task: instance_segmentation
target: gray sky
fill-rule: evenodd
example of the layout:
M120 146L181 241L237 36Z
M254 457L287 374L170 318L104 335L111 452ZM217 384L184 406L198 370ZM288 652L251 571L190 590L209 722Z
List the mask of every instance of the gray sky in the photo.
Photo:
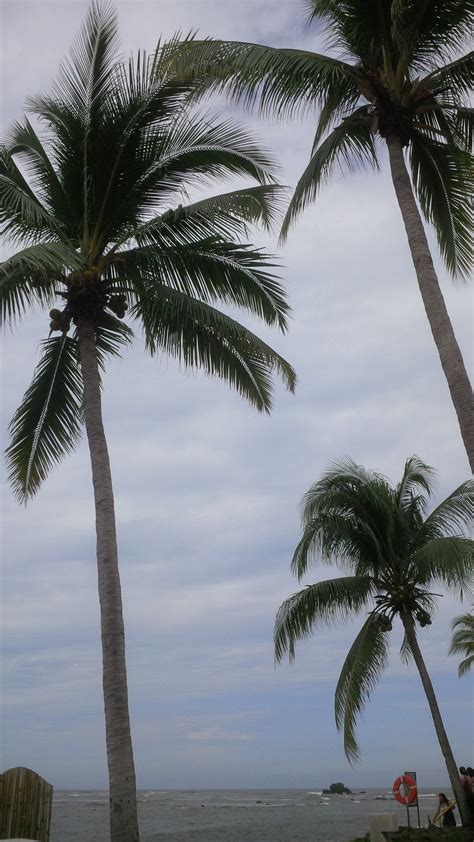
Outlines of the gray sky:
M406 458L414 452L439 470L439 498L467 478L468 467L444 378L423 310L401 220L382 151L382 172L337 174L291 232L287 245L277 252L293 309L293 321L286 337L253 324L296 368L300 381L294 397L278 386L272 417L261 417L222 383L181 371L173 361L147 358L140 343L120 361L112 361L105 381L104 412L114 479L128 650L129 685L138 782L143 787L310 786L342 779L350 785L389 785L402 768L417 769L422 785L434 786L447 778L417 673L398 659L399 633L394 634L392 662L358 729L364 758L355 772L348 767L332 716L334 684L358 625L321 631L298 649L296 663L274 669L271 638L275 612L282 600L297 588L288 566L299 533L299 499L330 462L347 455L397 481ZM59 787L102 787L106 783L92 495L88 454L84 443L54 471L28 509L20 508L4 484L2 552L3 766L30 765ZM290 0L137 2L118 2L124 54L141 47L152 50L160 34L197 29L204 35L323 49L320 35L304 27L300 4ZM87 9L87 3L2 0L2 119L5 126L22 116L26 96L47 89ZM445 595L433 626L419 632L458 762L473 765L465 747L472 743L472 681L456 679L456 660L447 658L450 619L464 607ZM2 435L27 386L38 357L38 341L47 335L47 316L35 312L3 340ZM288 126L272 124L242 113L238 117L264 139L283 163L282 182L294 186L309 156L315 117ZM468 289L453 285L441 266L432 240L444 293L462 351L469 362L472 322ZM276 252L276 237L255 233L254 241ZM327 568L310 572L307 583L331 574Z

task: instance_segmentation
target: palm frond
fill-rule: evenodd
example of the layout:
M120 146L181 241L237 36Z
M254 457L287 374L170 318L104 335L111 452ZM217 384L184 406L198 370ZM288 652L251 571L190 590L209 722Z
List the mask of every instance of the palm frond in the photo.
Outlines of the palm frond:
M56 234L58 226L57 222L51 214L40 202L21 173L12 156L4 145L0 147L0 233L13 241L18 240L28 243L34 243L43 238L50 238Z
M448 655L459 654L465 655L465 657L460 663L458 667L458 674L460 678L469 671L474 664L474 616L468 613L455 618L452 624L453 634L451 644Z
M291 118L315 107L341 78L354 75L354 67L339 59L303 50L274 48L246 42L227 42L209 39L201 41L189 39L177 49L173 58L174 71L178 78L195 80L200 82L202 92L220 92L251 109L258 100L260 113L265 114L275 114Z
M425 521L420 530L419 541L424 543L432 539L448 536L456 537L467 533L472 524L474 516L474 480L469 480L459 486L432 511Z
M80 436L82 421L82 385L78 357L78 347L76 341L65 335L43 341L43 355L35 371L32 383L25 394L22 403L15 413L10 424L11 442L6 451L10 482L18 499L25 502L35 494L53 466L74 448Z
M289 205L283 224L280 237L284 241L292 224L305 207L315 200L322 183L330 176L335 164L348 167L370 165L374 168L378 167L374 140L370 130L368 107L364 106L357 109L338 126L321 144L313 154L309 163L299 181Z
M460 107L456 109L455 118L455 123L456 131L460 138L464 148L471 151L473 146L474 124L474 108Z
M272 401L272 371L276 372L290 391L294 390L296 377L292 367L278 354L255 335L234 320L207 304L179 291L154 283L153 286L144 286L133 312L143 323L147 347L153 355L162 350L179 360L186 367L201 368L208 374L222 379L261 411L269 412Z
M185 246L197 241L217 237L225 240L248 235L250 226L260 224L269 232L274 226L279 216L287 189L279 185L270 184L237 190L213 196L170 209L138 226L134 226L123 233L121 240L116 244L115 249L135 239L140 245L152 245L165 248Z
M474 664L474 654L462 660L459 664L458 669L458 673L459 677L461 677L468 673Z
M294 572L301 576L313 558L319 558L322 562L336 563L345 569L349 568L360 574L371 569L374 573L379 564L385 563L394 556L393 535L396 519L396 511L393 492L384 477L355 464L351 459L334 464L309 490L303 499L303 537L295 552L292 564Z
M328 564L335 564L343 569L357 570L370 558L381 560L383 556L383 548L377 533L366 519L355 513L346 502L341 505L340 496L337 500L326 498L324 509L304 525L303 534L295 550L291 564L292 572L300 581L312 563L322 562Z
M56 218L64 222L70 218L70 196L66 194L64 187L44 145L29 120L25 119L22 123L16 122L8 135L7 144L9 156L18 156L28 178L28 183L38 201Z
M357 104L361 98L361 94L356 75L347 75L335 80L331 88L327 91L320 108L318 118L318 123L313 143L311 154L314 154L321 140L326 132L338 122L350 116L356 109Z
M26 308L35 301L45 305L52 301L55 286L63 281L65 272L81 268L82 262L81 256L61 243L51 242L32 245L18 252L0 264L0 322L12 322L21 317Z
M406 461L402 479L396 489L399 505L404 508L411 504L414 494L415 496L420 488L425 492L427 498L429 498L433 492L433 479L436 472L415 455L414 455ZM426 498L421 510L425 510L428 502ZM418 495L418 504L421 503L421 499Z
M86 19L71 48L69 57L61 65L53 89L53 96L68 105L71 110L77 114L86 126L92 127L95 118L102 118L104 100L110 95L114 69L119 56L119 47L117 21L117 14L112 4L103 0L92 0Z
M96 326L95 338L96 350L98 360L100 368L104 371L106 363L107 357L114 356L121 356L121 351L126 347L131 344L134 335L132 329L123 321L115 317L112 313L104 312Z
M351 576L322 581L306 587L283 602L277 613L274 630L275 659L279 663L288 653L290 661L294 660L296 642L308 638L318 624L332 624L358 614L366 604L373 589L373 584L371 578Z
M150 165L135 189L142 192L159 188L166 196L165 190L172 191L187 189L195 180L200 184L225 177L247 175L263 184L274 181L278 167L272 154L260 147L254 136L232 120L221 120L211 119L207 114L196 114L191 118L186 114L180 119L176 120L173 126L161 140L160 154L150 160Z
M209 303L218 301L245 309L272 325L277 324L283 332L286 328L289 308L282 287L276 278L267 270L273 267L267 255L249 246L239 245L224 241L217 237L186 244L157 249L153 246L139 248L129 253L125 258L128 272L135 266L138 274L152 284L156 281Z
M425 218L434 225L441 253L450 272L461 277L468 277L472 267L472 235L473 221L470 197L473 185L473 164L471 156L461 149L452 144L439 142L418 131L413 131L410 147L410 159L413 181Z
M205 235L214 234L228 238L231 233L235 235L248 234L248 226L260 224L268 231L272 229L276 222L281 211L287 188L274 184L269 184L218 194L168 212L166 220L168 226L190 220L197 223L202 222L203 228L198 231L199 239ZM209 230L209 225L217 227Z
M412 649L406 633L404 633L402 643L400 649L400 657L402 661L405 665L409 664L413 657Z
M445 65L437 67L424 77L423 84L430 88L435 95L448 96L458 102L468 96L474 85L474 50L467 54L457 58Z
M472 20L472 10L466 0L431 0L427 2L413 3L408 0L398 0L386 6L395 8L397 15L395 39L396 43L404 45L409 56L410 64L414 71L424 70L436 61L454 59L469 41L469 30Z
M325 22L325 34L328 47L358 60L362 56L377 57L380 52L390 46L391 12L392 3L381 3L377 0L367 0L363 3L353 2L342 4L336 0L305 0L305 4L308 10L308 22L321 21Z
M351 765L358 761L360 757L360 753L355 734L357 720L365 705L375 688L388 661L388 635L381 630L377 615L371 614L366 621L353 644L345 660L337 685L335 695L335 715L337 729L343 731L345 753Z
M445 536L428 540L411 558L410 563L413 567L413 573L419 583L440 583L446 588L458 594L460 590L466 593L472 592L474 584L474 541L466 537Z
M106 133L108 160L101 198L97 210L94 237L98 238L104 226L109 228L110 237L120 224L120 216L117 212L117 207L123 207L123 194L127 196L155 158L161 154L168 131L183 115L183 109L188 105L192 87L170 77L166 69L166 54L175 46L176 38L159 45L154 58L139 51L136 59L130 58L129 62L117 65L114 74L114 93L107 103L107 129ZM123 215L126 222L133 218L133 205L127 204L128 212Z

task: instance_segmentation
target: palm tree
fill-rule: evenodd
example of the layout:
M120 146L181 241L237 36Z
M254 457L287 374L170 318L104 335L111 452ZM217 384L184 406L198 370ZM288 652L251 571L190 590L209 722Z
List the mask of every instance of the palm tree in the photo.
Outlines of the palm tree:
M203 90L220 90L251 107L259 101L261 112L289 118L319 108L319 116L309 162L296 187L282 227L282 240L301 211L315 199L322 184L337 166L378 166L378 145L387 146L393 183L403 220L425 310L448 384L468 458L474 472L474 417L472 389L439 284L416 199L427 222L434 226L442 256L452 276L468 277L472 264L472 143L473 109L469 107L469 95L474 79L474 53L459 55L471 33L472 3L468 0L431 0L427 3L404 0L305 0L311 22L322 21L327 28L330 56L304 50L275 48L251 43L189 40L180 46L174 60L183 78L200 77ZM411 171L410 181L404 152Z
M387 665L389 633L397 617L405 630L401 654L405 661L412 657L418 669L451 782L464 824L469 821L469 810L429 675L419 646L416 627L429 625L437 597L432 588L442 586L454 592L472 587L474 542L463 534L474 513L474 481L467 482L456 489L425 518L432 489L432 470L414 456L407 460L401 482L394 489L383 476L358 466L352 461L337 463L310 488L303 501L303 532L292 561L292 571L300 580L314 559L337 565L346 575L309 585L283 602L277 614L274 635L276 660L280 662L287 652L294 659L296 642L309 636L318 624L329 624L368 612L362 626L344 662L335 693L335 716L337 728L343 732L345 752L350 762L358 761L359 753L355 732L357 718Z
M296 378L290 365L252 332L215 307L221 302L248 312L285 331L288 312L284 291L272 272L270 258L244 241L251 223L272 224L282 192L273 182L273 163L246 132L233 123L206 117L189 108L192 86L176 82L167 70L166 55L172 44L161 43L153 60L142 54L126 63L119 58L116 14L111 6L94 3L66 61L62 65L51 95L32 99L29 109L46 128L44 140L28 120L15 124L0 152L0 218L4 234L21 249L0 265L0 312L4 321L12 322L32 305L50 306L50 329L33 380L11 422L11 442L7 452L11 483L19 501L31 499L54 464L75 447L84 421L90 450L96 511L97 555L103 655L103 679L110 792L112 842L131 842L138 839L135 778L129 720L123 622L111 473L101 410L101 380L108 355L117 354L133 337L132 328L123 321L126 311L143 332L146 346L153 356L166 351L187 367L198 367L225 380L260 411L270 411L274 370L292 391ZM250 176L258 185L190 202L188 191L227 176Z
M452 625L453 632L449 655L461 654L465 656L459 665L458 670L459 677L461 677L470 671L471 667L474 663L474 615L467 613L454 618Z

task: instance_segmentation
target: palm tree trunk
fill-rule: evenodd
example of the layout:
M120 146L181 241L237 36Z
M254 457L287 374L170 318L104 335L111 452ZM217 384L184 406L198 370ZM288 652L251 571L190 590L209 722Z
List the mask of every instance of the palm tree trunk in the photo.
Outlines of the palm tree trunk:
M98 585L100 606L103 666L103 684L109 781L111 842L139 842L137 811L135 774L130 726L125 656L125 643L120 580L118 564L113 489L108 452L102 419L100 383L95 343L95 330L91 323L82 322L78 327L80 358L84 387L84 414L91 459L96 518Z
M472 472L474 472L474 407L472 390L470 382L446 307L433 263L422 220L414 197L411 183L405 163L400 140L395 136L389 136L387 140L392 178L408 238L409 245L425 310L448 384L453 404L457 415L462 437Z
M417 667L426 696L443 756L445 761L453 792L457 802L461 819L463 826L470 826L472 819L466 794L461 784L459 773L445 729L437 702L433 686L424 661L418 642L414 623L411 614L406 613L401 616L407 639Z

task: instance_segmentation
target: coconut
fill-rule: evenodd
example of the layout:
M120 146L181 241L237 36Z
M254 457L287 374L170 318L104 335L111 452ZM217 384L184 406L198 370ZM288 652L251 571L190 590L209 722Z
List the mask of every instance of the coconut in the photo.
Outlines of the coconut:
M51 310L49 314L51 319L56 320L60 319L62 315L61 311L59 309L55 308Z
M50 323L50 328L53 332L54 331L62 330L63 326L63 324L60 320L56 319L52 319Z

